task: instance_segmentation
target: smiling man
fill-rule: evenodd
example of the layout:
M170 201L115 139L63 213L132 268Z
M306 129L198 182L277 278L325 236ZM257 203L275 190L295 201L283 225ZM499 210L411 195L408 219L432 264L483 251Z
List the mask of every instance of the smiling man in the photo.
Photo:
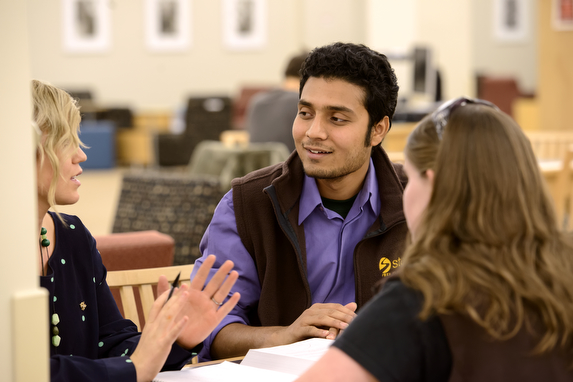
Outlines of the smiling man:
M196 260L199 265L208 254L216 254L218 263L232 259L240 276L233 290L241 293L241 301L204 343L201 360L244 355L249 349L286 344L312 337L333 338L351 322L357 309L372 297L375 284L392 273L399 265L407 231L402 208L402 197L405 180L401 166L391 163L380 145L389 130L397 101L398 87L395 74L386 57L362 45L335 43L312 51L302 66L298 110L292 129L296 151L283 163L256 171L233 181L232 190L221 200L201 243L202 258Z

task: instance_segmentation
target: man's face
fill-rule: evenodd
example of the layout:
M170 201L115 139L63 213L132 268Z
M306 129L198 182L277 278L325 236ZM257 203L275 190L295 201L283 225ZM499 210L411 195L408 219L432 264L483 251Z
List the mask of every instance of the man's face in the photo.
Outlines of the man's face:
M363 104L365 93L363 89L344 80L309 77L302 91L298 107L298 113L293 125L293 136L298 154L302 161L306 174L317 179L337 179L350 178L361 184L368 169L370 156L372 147L380 143L387 130L381 131L376 125L372 130L371 136L366 140L370 144L365 147L365 139L368 131L369 115Z

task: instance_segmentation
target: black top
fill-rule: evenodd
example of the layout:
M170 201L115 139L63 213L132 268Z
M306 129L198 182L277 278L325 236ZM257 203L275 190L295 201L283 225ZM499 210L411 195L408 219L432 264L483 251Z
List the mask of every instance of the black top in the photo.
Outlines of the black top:
M351 198L344 200L339 200L329 199L324 197L320 197L324 206L324 207L337 213L344 219L345 219L353 205L358 193Z
M418 317L423 299L420 293L407 287L398 279L391 279L384 286L383 290L362 308L351 324L333 344L361 365L380 381L398 381L402 382L415 381L448 381L452 366L452 359L447 339L440 320L435 315L422 322Z
M49 291L50 318L46 316L46 325L50 324L50 351L51 381L136 381L135 369L129 357L137 346L140 336L133 322L122 318L106 282L106 270L103 264L94 239L78 217L61 214L69 226L66 226L51 212L55 225L55 248L48 262L47 276L40 277L41 286ZM174 344L172 350L164 366L164 370L180 369L192 357L191 353ZM57 325L61 342L57 348L52 344L53 328L51 317L56 312L60 321Z

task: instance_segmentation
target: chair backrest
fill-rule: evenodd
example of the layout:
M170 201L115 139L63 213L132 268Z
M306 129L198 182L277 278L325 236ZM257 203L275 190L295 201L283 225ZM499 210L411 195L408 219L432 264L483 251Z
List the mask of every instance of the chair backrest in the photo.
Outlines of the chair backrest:
M513 103L520 95L520 91L516 79L512 77L494 77L477 75L477 88L478 98L490 101L495 104L504 112L513 117Z
M229 146L219 141L203 141L196 148L191 158L189 165L189 170L191 174L198 175L207 175L219 177L222 192L228 191L231 187L231 183L232 179L243 176L252 171L281 162L287 159L290 153L285 144L279 142L257 143L250 143L245 145Z
M232 128L232 99L226 96L215 96L211 97L192 97L188 99L185 117L186 124L185 135L191 137L194 145L204 140L218 140L221 133Z
M113 271L107 272L107 283L110 288L119 288L124 315L124 318L132 320L137 326L140 332L144 325L144 320L146 321L152 305L156 298L154 294L153 286L157 284L160 275L165 275L171 284L180 272L180 282L190 284L190 275L193 268L193 264L176 266L131 270ZM138 288L144 315L143 319L139 316L134 292L134 288Z
M571 221L573 212L573 194L572 185L573 167L572 169L573 161L573 143L567 147L567 148L563 156L562 165L557 181L557 186L554 197L555 198L554 202L557 215L558 222L564 230L571 230L573 226Z
M241 88L238 98L237 96L233 103L233 124L235 129L242 129L244 128L246 112L247 108L252 97L256 94L260 92L265 92L270 90L274 87L270 86L245 86Z
M215 208L222 196L219 179L212 176L193 176L187 173L175 172L140 171L124 174L121 192L119 199L112 232L126 232L150 230L155 230L170 235L175 241L175 247L173 265L192 264L200 255L199 244L206 229L211 220Z
M567 151L569 145L573 144L573 132L569 131L526 131L525 133L531 142L532 148L538 160L557 159L562 159Z

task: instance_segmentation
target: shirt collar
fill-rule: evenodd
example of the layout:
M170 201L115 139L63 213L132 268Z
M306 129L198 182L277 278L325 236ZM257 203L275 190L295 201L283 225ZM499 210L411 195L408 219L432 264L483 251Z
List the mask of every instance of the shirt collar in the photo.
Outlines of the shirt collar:
M315 179L305 174L304 177L302 192L300 200L298 225L301 225L304 221L318 206L322 206L322 202ZM368 203L373 213L377 214L380 210L380 198L378 197L378 184L372 159L370 157L370 162L364 184L357 197L354 203L358 203L362 209ZM377 197L372 197L374 195Z

